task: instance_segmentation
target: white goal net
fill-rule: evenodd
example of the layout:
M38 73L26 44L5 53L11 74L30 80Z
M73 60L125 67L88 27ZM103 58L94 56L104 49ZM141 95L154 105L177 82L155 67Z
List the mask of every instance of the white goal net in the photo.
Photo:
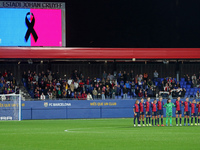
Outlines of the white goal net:
M21 121L21 95L19 94L0 94L0 120L17 120Z

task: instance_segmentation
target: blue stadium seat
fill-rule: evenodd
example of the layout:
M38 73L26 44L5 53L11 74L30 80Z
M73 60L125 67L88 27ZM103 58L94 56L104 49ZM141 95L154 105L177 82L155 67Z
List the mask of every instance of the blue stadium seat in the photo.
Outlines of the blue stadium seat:
M182 86L184 82L182 81L179 82L181 86Z
M181 78L181 81L185 81L185 78Z
M182 85L184 86L182 87L186 89L186 85Z
M191 88L191 85L186 85L187 88Z
M194 88L190 88L190 91L193 92L194 92Z

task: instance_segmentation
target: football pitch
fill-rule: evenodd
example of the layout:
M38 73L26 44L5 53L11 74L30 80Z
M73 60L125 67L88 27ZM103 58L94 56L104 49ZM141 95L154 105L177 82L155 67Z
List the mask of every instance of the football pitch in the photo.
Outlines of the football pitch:
M12 121L0 121L0 150L91 150L126 150L130 149L155 150L167 149L174 150L200 150L200 126L189 126L176 127L174 119L173 117L173 127L133 127L133 121L132 117L127 119L91 119L87 120L83 119L67 120L34 120Z

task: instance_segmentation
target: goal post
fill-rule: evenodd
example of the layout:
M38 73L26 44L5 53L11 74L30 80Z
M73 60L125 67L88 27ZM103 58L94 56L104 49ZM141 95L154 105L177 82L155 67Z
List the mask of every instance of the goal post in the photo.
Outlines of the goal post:
M21 94L0 94L0 120L17 120L21 121Z

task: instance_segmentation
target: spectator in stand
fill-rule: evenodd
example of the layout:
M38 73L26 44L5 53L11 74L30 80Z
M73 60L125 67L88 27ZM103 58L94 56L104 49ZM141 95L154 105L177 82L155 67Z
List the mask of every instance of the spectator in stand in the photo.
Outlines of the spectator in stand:
M135 90L135 84L133 80L130 84L131 88L131 95L134 96Z
M200 99L200 94L198 90L196 94L196 99Z
M35 98L40 99L40 95L38 90L36 94L35 92Z
M181 91L181 97L184 97L186 92L186 89L184 87Z
M59 87L57 91L57 96L55 97L59 98L62 98L62 93L60 87Z
M137 97L138 95L140 90L138 86L137 87L135 90L135 93Z
M174 88L176 84L175 80L173 79L171 84L171 88Z
M124 82L125 84L127 80L127 74L125 70L123 74Z
M169 91L169 86L167 82L164 88L164 91Z
M86 80L86 85L85 83L86 89L89 89L91 83L90 78L89 76Z
M141 88L138 94L139 97L143 97L143 93Z
M87 95L87 100L93 100L92 96L89 92Z
M117 85L116 91L116 95L119 96L121 96L121 90L120 85Z
M153 97L153 92L152 87L149 87L147 93L148 93L148 97Z
M192 85L193 87L197 87L197 78L195 74L192 76Z
M70 88L71 92L74 92L75 86L74 85L74 81L72 81L70 85Z
M108 80L112 81L114 78L114 76L109 73L109 75L107 77Z
M181 87L179 82L177 82L176 87Z
M102 100L105 100L105 93L102 89Z
M62 91L62 98L66 98L67 94L66 90L64 88Z
M82 100L82 96L80 92L78 94L78 100Z
M87 99L87 95L84 90L81 97L83 99L81 100L86 100Z
M147 84L145 79L142 85L142 89L144 90L148 89L148 85Z
M143 76L145 82L146 81L147 83L148 76L147 72L146 74L145 72Z
M145 91L144 96L146 99L148 96L147 91Z
M40 97L41 100L45 100L45 96L43 92L42 93Z
M52 98L55 99L56 99L57 95L56 89L53 89L52 94Z
M47 92L49 100L50 99L54 98L53 97L51 90L50 88L48 92Z
M112 99L115 99L116 91L115 87L114 85L111 91L112 97Z
M98 87L97 96L98 99L101 99L102 98L101 93L102 95L101 87Z
M154 72L154 81L157 81L159 75L156 69Z
M93 98L96 99L97 99L97 95L98 93L95 87L93 91L92 90Z
M126 87L128 90L129 93L130 91L130 85L129 81L125 81L127 82L125 83Z
M107 99L110 99L111 94L110 89L110 87L108 86L105 91L105 95Z
M67 98L72 98L72 92L70 88L68 88L67 91Z
M88 90L88 92L92 94L92 92L94 89L93 84L91 84Z
M121 81L125 82L124 81L124 77L123 73L121 73L120 80Z
M128 88L127 90L126 85L124 85L123 92L123 99L127 99L128 92Z
M43 92L46 97L48 90L47 85L43 91Z
M150 87L154 84L153 83L150 78L149 81L147 83L148 87Z
M102 77L102 78L106 80L107 79L107 75L106 71L104 71Z

